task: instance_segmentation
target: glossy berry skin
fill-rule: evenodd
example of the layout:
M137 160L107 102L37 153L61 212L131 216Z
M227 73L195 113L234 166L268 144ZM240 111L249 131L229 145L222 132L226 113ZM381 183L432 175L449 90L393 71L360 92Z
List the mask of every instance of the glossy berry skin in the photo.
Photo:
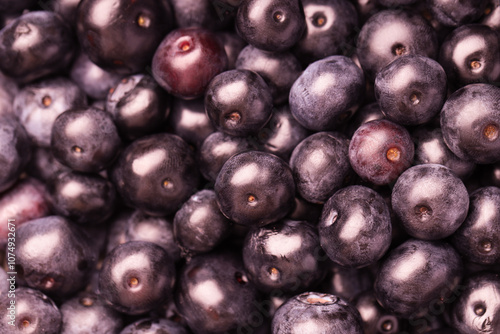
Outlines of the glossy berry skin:
M32 158L28 165L27 170L28 174L42 181L46 181L59 174L59 173L72 171L70 168L62 164L56 159L54 157L50 148L35 147L32 154Z
M62 316L61 334L82 334L89 331L107 333L105 332L114 333L120 330L123 326L122 316L107 305L101 297L92 293L84 292L68 300L61 305L60 309Z
M450 26L454 27L468 23L474 22L482 16L489 1L483 0L456 0L452 1L442 0L430 0L428 1L429 8L435 19L445 26Z
M10 219L15 219L16 228L28 221L48 216L50 212L50 206L48 193L46 185L33 178L29 177L20 181L7 191L1 194L0 199L0 219L6 222ZM8 224L0 225L0 244L4 245L7 243L9 235Z
M453 306L451 314L451 324L458 333L462 334L485 333L495 333L500 331L500 322L499 318L500 306L500 278L498 274L488 273L480 273L469 278L461 285L461 292Z
M479 188L470 195L470 206L468 214L464 222L452 237L452 243L464 259L477 263L486 264L492 264L500 262L500 231L498 227L500 223L500 213L498 209L500 206L500 188L492 186Z
M332 263L332 264L328 271L326 278L321 282L320 291L335 295L345 300L350 302L354 300L354 298L360 294L373 288L373 283L374 279L372 271L370 267L360 268L361 269L345 267Z
M276 1L258 0L242 0L238 7L238 11L236 17L236 30L240 36L250 44L264 51L279 52L289 49L299 40L306 26L304 14L300 1L296 0L280 0Z
M64 112L57 117L53 124L51 136L51 141L52 153L57 160L76 171L85 172L97 172L107 167L113 162L121 147L121 141L116 127L110 114L102 110L91 107L85 108L71 109Z
M196 256L182 268L179 277L179 283L176 291L175 298L177 308L194 334L209 333L225 333L226 331L244 328L252 320L251 316L257 312L256 306L259 302L257 290L252 282L248 280L241 259L233 254L227 252L221 253L212 253Z
M199 176L196 168L194 155L186 142L176 135L163 133L140 138L132 143L123 151L112 169L111 178L118 192L127 204L153 216L161 216L174 213L183 202L195 191L198 184Z
M252 230L247 234L243 246L243 260L250 279L260 291L269 292L278 290L284 293L296 294L318 283L324 276L326 259L320 247L318 233L314 226L304 221L286 220Z
M175 239L177 243L186 257L210 251L220 244L229 234L231 227L231 223L227 218L223 216L218 207L214 190L204 189L196 193L189 198L176 213L173 222L173 230Z
M273 318L271 334L291 334L296 333L311 334L315 333L320 334L334 333L343 334L363 334L362 323L359 313L353 305L334 295L312 292L306 292L291 298L278 308Z
M172 260L164 249L156 244L144 241L131 241L118 246L105 257L99 277L99 289L102 297L111 307L120 312L132 315L143 314L153 309L169 299L171 295L175 279L175 268Z
M293 49L294 53L302 62L307 64L332 55L341 54L349 51L351 42L350 39L358 25L358 14L353 4L345 0L302 0L302 4L306 19L306 30L298 42Z
M500 80L500 37L499 33L486 25L474 24L461 26L450 33L442 44L440 50L439 61L443 66L450 81L460 85L483 82L484 83L493 83Z
M310 134L310 131L306 129L295 120L291 113L288 105L284 105L274 109L273 113L271 118L264 128L259 131L257 135L260 150L277 155L286 161L288 161L295 147Z
M108 95L109 91L120 82L122 75L113 72L107 71L92 62L86 53L80 52L72 64L69 75L72 81L74 82L90 97L97 100L104 100Z
M336 132L319 132L308 137L299 143L293 151L290 159L290 163L296 184L298 194L306 200L313 203L322 204L336 191L344 185L347 179L352 173L348 158L349 141L343 134Z
M449 168L460 178L464 180L472 174L475 169L475 165L473 162L464 160L457 157L454 153L449 150L444 141L441 128L433 128L426 126L416 128L411 134L415 145L415 154L413 163L414 165L427 164L438 164L443 165Z
M485 8L487 8L485 12L486 13L480 21L480 23L488 26L499 32L500 32L500 3L498 0L495 0L491 1L490 5ZM491 10L487 14L488 9Z
M436 34L432 27L418 14L402 10L394 10L390 9L380 11L369 18L362 28L358 36L357 43L357 53L360 63L368 78L372 80L380 70L399 56L409 54L416 54L435 59L438 52L438 43Z
M295 185L290 167L280 158L271 154L255 151L248 151L236 155L227 160L216 179L214 190L215 190L220 210L226 217L239 224L251 226L262 226L277 221L290 212L294 205Z
M0 57L2 61L0 65L0 69L3 73L20 81L26 83L57 72L66 68L72 60L76 47L70 27L58 16L54 13L49 11L33 11L20 16L15 19L0 31Z
M224 10L229 11L229 5L224 6L223 1L215 2L208 0L170 0L175 14L176 21L178 28L185 28L194 26L201 27L213 31L220 30L230 22L229 17L226 17ZM235 10L233 10L233 15L235 14Z
M388 184L394 182L403 171L410 167L413 160L414 152L414 145L408 132L404 127L384 119L369 122L359 127L354 134L351 140L349 148L349 159L352 167L357 174L363 179L378 185Z
M218 74L226 70L228 61L224 48L214 33L199 27L191 27L177 29L171 32L166 36L158 47L153 57L152 64L152 72L155 79L159 85L172 95L185 99L191 99L203 96L208 85L213 78Z
M385 254L391 244L392 230L391 219L388 206L380 195L372 189L362 186L349 186L337 191L324 205L318 228L321 246L332 261L346 267L364 267L376 262Z
M111 90L107 97L106 106L106 110L113 115L114 121L122 137L127 139L132 140L159 130L170 112L170 97L154 80L151 76L139 74L124 78L115 86Z
M295 82L290 90L289 103L292 114L301 125L308 129L318 131L328 131L336 128L353 113L363 97L365 89L365 82L362 70L349 58L342 56L331 56L310 64Z
M51 206L55 214L63 216L74 222L82 224L98 224L103 222L109 218L114 211L116 203L116 193L113 184L99 175L87 174L76 172L67 172L58 175L48 183L48 187L51 201Z
M440 120L444 141L453 153L464 160L469 160L478 164L486 164L500 161L500 110L498 107L498 102L500 98L500 88L487 84L470 84L454 92L448 99L443 107ZM474 113L469 111L474 109Z
M348 137L351 138L355 131L362 125L366 123L374 120L385 119L385 116L380 107L378 102L373 102L365 105L356 111L356 112L350 120L348 125L346 129Z
M354 305L360 313L363 323L364 334L377 334L381 333L394 334L400 333L402 328L401 320L393 314L391 314L384 310L377 301L375 296L373 290L369 290L358 295L353 302Z
M391 251L380 266L374 285L375 295L380 304L388 311L404 318L417 317L427 313L431 307L438 305L443 300L448 300L449 296L457 287L461 279L463 270L461 257L450 245L444 242L435 242L410 239Z
M243 137L236 137L220 132L214 132L207 137L203 142L198 153L199 167L201 173L207 181L215 182L216 179L225 162L233 155L247 151L255 150L256 146L249 138Z
M259 49L249 44L240 52L236 61L236 68L253 71L260 75L265 81L269 87L273 100L273 104L279 105L287 102L290 88L301 73L302 69L301 65L297 58L290 52L270 53Z
M165 1L148 0L139 2L124 0L91 0L82 2L78 9L76 26L79 41L82 48L92 61L100 67L124 75L129 75L143 70L149 63L156 49L164 37L174 26L173 14L169 3Z
M399 57L378 72L375 81L375 96L379 104L382 111L389 120L402 125L416 125L425 123L430 121L435 115L439 113L446 99L447 91L447 78L445 72L439 63L429 58L418 55L408 55Z
M26 167L31 157L31 144L27 133L23 126L11 115L7 115L5 116L0 116L0 192L3 192L12 186Z
M412 167L405 171L398 179L392 191L391 201L393 210L400 220L405 231L411 236L425 240L434 240L446 238L455 232L466 218L469 206L469 196L464 184L451 170L441 165L433 164L425 164Z
M16 231L16 247L14 251L16 258L16 270L28 286L39 290L51 296L58 298L64 298L70 296L84 287L89 279L90 272L93 268L97 260L97 250L92 247L91 241L86 234L73 223L60 216L48 216L27 222L18 227Z
M140 211L137 210L128 217L127 222L120 233L124 232L124 239L119 243L131 241L145 241L154 243L165 249L169 257L174 261L179 261L181 253L179 248L174 239L173 224L172 220L162 217L155 217L147 215ZM108 242L108 249L111 246Z
M178 334L189 334L189 332L181 325L173 321L165 319L151 319L147 319L139 320L127 326L120 331L120 334L155 334L159 333Z
M203 141L211 134L216 131L205 111L204 99L200 98L192 100L186 100L178 98L174 98L172 102L172 106L166 129L170 132L179 136L188 143L198 148L202 145Z
M40 291L25 287L17 287L15 293L15 299L8 298L7 295L1 297L0 300L1 311L0 316L0 332L5 333L18 334L31 333L60 334L62 316L60 311L54 302L48 297ZM15 301L14 308L14 319L10 318L11 312L8 308L11 307L11 300ZM14 320L14 326L8 323Z
M224 72L216 76L210 83L207 88L205 95L205 108L208 116L217 130L235 136L246 136L255 133L259 130L269 121L272 111L272 97L269 88L262 77L256 73L249 70L238 69Z
M22 88L16 96L14 102L14 111L25 128L33 142L36 146L50 147L51 134L54 121L60 114L69 109L86 107L87 102L87 98L84 92L72 81L63 77L58 77L33 83Z

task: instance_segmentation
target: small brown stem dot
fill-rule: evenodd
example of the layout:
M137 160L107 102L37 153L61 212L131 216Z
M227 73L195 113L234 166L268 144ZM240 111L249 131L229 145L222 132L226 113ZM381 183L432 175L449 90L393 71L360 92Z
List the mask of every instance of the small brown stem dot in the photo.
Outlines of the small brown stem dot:
M497 125L495 124L490 124L486 126L483 131L483 136L489 141L495 141L498 137L499 133L499 129Z
M471 60L469 64L469 67L473 70L477 70L482 67L482 65L480 61L478 60Z
M151 19L147 16L143 14L140 14L137 18L137 25L142 28L148 28L151 24Z
M29 327L31 323L30 322L29 320L25 319L21 322L21 326L24 328L25 328Z
M226 117L225 117L228 122L237 123L239 123L241 119L241 114L239 112L235 111L232 112L226 115Z
M387 332L392 330L393 326L393 325L392 321L388 320L387 320L383 322L381 328L382 326L382 330Z
M75 153L83 153L83 149L81 147L77 146L74 146L70 149Z
M139 281L138 278L134 277L131 277L128 282L129 287L134 288L132 287L137 287L139 285Z
M190 50L191 49L191 45L188 41L184 41L179 44L179 49L185 52Z
M42 102L43 106L47 107L51 105L52 104L52 100L50 96L45 96L42 98Z
M388 160L392 162L396 162L400 160L401 155L401 151L397 148L393 147L394 148L389 148L386 153L386 156Z
M93 305L94 303L93 299L88 297L84 297L80 299L80 304L84 306L89 307Z

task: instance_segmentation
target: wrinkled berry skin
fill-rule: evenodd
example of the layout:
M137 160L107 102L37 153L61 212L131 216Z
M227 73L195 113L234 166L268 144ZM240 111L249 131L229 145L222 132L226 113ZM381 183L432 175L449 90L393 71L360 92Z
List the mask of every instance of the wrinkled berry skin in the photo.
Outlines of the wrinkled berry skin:
M360 315L356 308L349 303L334 295L311 292L305 292L290 299L278 308L273 318L272 325L272 334L316 333L321 334L331 333L346 334L363 334L362 323Z
M178 98L174 98L172 104L171 112L167 124L166 130L181 137L183 139L188 143L198 148L202 145L203 141L211 134L216 131L212 123L206 113L204 103L204 99L200 98L192 100L186 100Z
M121 141L116 127L111 116L108 112L91 107L83 108L71 109L64 112L57 117L53 124L51 138L52 153L57 160L67 166L76 171L85 172L97 172L109 166L118 154L121 147Z
M171 94L180 98L187 99L191 99L203 96L208 85L213 78L227 68L228 59L223 46L215 34L202 28L196 27L184 28L174 30L166 36L158 47L153 57L152 64L152 72L155 79L161 87Z
M452 242L456 249L466 260L483 264L492 264L500 262L500 213L497 208L500 208L500 188L491 186L478 189L470 195L470 206L468 214L464 222L452 237Z
M410 167L414 156L414 145L406 128L387 120L383 119L368 122L359 127L354 134L350 142L349 149L349 160L354 171L363 179L378 185L388 184L394 182L403 171Z
M170 95L166 94L151 76L139 74L123 78L112 90L107 97L106 106L106 110L113 115L114 121L122 137L132 140L159 130L170 112Z
M256 149L256 145L247 138L245 137L236 137L220 132L215 132L211 134L204 140L198 153L199 167L200 171L205 178L214 183L225 162L235 154Z
M62 318L61 312L52 300L40 291L24 287L17 287L15 290L15 299L8 298L7 295L0 297L0 333L20 334L29 333L58 334L60 333ZM9 324L13 319L9 316L11 315L8 309L11 305L11 300L15 300L15 317L14 326Z
M159 318L161 319L145 319L137 321L123 328L120 334L158 334L162 333L173 334L189 334L189 332L181 325L173 321L165 319Z
M284 105L275 109L274 110L271 118L264 128L260 130L257 135L259 143L259 148L264 151L277 155L286 161L288 161L295 147L310 134L310 131L306 129L293 118L288 105Z
M301 64L293 54L288 52L272 53L263 51L249 44L240 52L236 61L236 68L253 71L260 75L265 81L269 87L275 105L280 105L287 102L290 89L294 82L299 76L302 70Z
M117 312L110 308L100 296L88 292L84 292L66 301L61 305L60 309L62 316L62 321L61 334L80 333L84 333L90 331L96 333L115 333L120 330L123 326L122 316Z
M72 59L76 47L70 27L55 13L48 11L33 11L18 17L0 31L0 70L5 74L16 79L21 82L26 83L51 74L64 69L68 66Z
M217 130L235 136L247 136L257 132L269 121L272 111L272 97L268 86L262 77L253 71L241 69L237 69L224 72L216 76L210 83L207 88L205 95L205 109L208 116Z
M295 82L290 90L289 101L291 113L301 125L308 129L318 131L327 131L336 129L345 119L350 117L363 98L365 89L365 82L362 70L349 58L342 56L331 56L310 64Z
M429 58L418 55L407 55L399 57L378 72L375 81L375 96L379 104L382 111L389 120L402 125L416 125L425 123L430 121L434 116L440 112L442 107L445 102L447 93L447 78L445 72L439 63Z
M500 88L489 84L470 84L454 92L445 103L441 112L440 122L444 140L447 145L454 154L465 160L469 160L478 164L485 164L494 163L500 160L500 108L498 108L498 102L500 99Z
M56 78L40 81L26 86L19 91L14 100L14 111L25 128L34 144L45 147L50 147L51 134L54 121L60 114L69 109L76 108L83 108L87 103L87 98L84 92L72 81L63 77Z
M320 204L324 203L331 195L345 184L346 180L352 173L348 157L349 140L343 135L337 132L319 132L308 137L299 143L294 149L290 158L290 166L292 169L297 190L301 197L310 202Z
M346 267L363 267L376 262L385 254L391 244L392 228L389 209L383 198L375 191L363 186L349 186L338 191L325 203L318 226L321 246L332 261Z
M251 226L263 226L283 218L293 207L294 203L295 185L290 167L280 158L271 154L255 151L250 151L238 154L232 157L225 163L218 176L215 183L215 190L220 210L226 217L239 224Z
M23 126L13 117L9 115L4 116L0 116L0 193L11 187L16 181L27 165L31 156L31 144L27 133Z
M392 207L394 212L400 220L405 231L413 237L425 240L434 240L446 238L455 232L465 220L469 206L469 196L464 184L450 169L441 165L433 164L425 164L412 167L401 174L394 186L391 198Z
M60 216L50 216L28 221L16 229L16 247L14 251L16 258L16 270L28 286L39 290L51 296L62 298L70 296L84 287L89 279L90 272L96 263L98 250L92 247L91 241L84 232L73 223Z
M164 133L141 138L135 141L126 148L117 160L112 170L112 180L118 192L127 204L154 216L161 216L174 213L179 207L197 188L199 176L195 163L194 155L186 142L176 135Z
M415 154L413 163L414 165L427 164L438 164L443 165L449 168L459 177L464 180L472 174L475 169L475 165L473 162L464 160L457 157L454 153L449 150L444 141L441 128L432 128L425 126L416 128L411 134L413 140L415 143Z
M131 241L118 246L105 257L99 277L99 289L102 297L111 307L120 312L132 315L143 314L160 305L171 298L175 277L175 268L173 262L164 249L156 244L143 241Z
M369 290L358 295L353 302L353 305L359 310L363 323L363 328L366 334L377 334L381 333L394 334L400 333L402 329L401 322L399 318L389 313L380 306L374 294L373 290Z
M255 229L248 233L243 244L243 260L250 279L261 291L269 292L278 290L287 293L296 294L318 283L324 276L324 266L326 259L319 244L318 232L314 226L304 221L284 220L279 222Z
M454 27L475 21L482 16L488 3L488 0L456 0L452 1L444 0L427 0L429 8L435 19L444 25Z
M195 257L183 267L179 276L179 282L175 296L175 302L178 310L185 319L191 330L196 334L213 333L223 333L227 331L246 327L256 313L260 314L256 307L259 303L257 290L252 282L248 280L241 259L230 252L210 253Z
M110 90L120 82L122 75L105 70L95 64L89 59L88 55L81 51L73 63L69 74L70 78L74 82L90 97L97 100L105 100Z
M474 24L459 27L449 34L443 42L440 50L439 61L445 70L449 80L457 85L464 85L474 83L493 83L500 80L500 34L486 25Z
M280 0L276 1L258 0L242 0L239 6L236 18L236 30L240 36L250 44L264 51L277 52L285 51L293 46L300 38L306 26L304 14L300 1L296 0Z
M369 18L362 28L358 36L357 43L357 53L360 63L368 78L372 80L380 70L399 56L407 54L415 54L425 56L434 59L438 53L438 42L436 33L430 25L426 22L424 18L417 14L402 10L394 10L393 9L380 11Z
M451 323L455 330L461 334L490 333L496 333L500 331L500 278L498 274L488 273L481 273L468 278L460 287L460 293L456 301L453 305L451 316Z
M115 0L89 0L81 2L78 8L76 27L79 41L82 48L92 61L100 67L124 75L128 75L136 73L144 69L149 63L156 49L165 35L173 28L174 20L172 10L168 1L145 0L141 1Z
M344 53L350 51L350 39L358 25L358 14L353 4L345 0L301 0L306 18L306 30L293 49L294 54L303 62L307 64L332 55Z
M375 281L374 288L377 299L386 310L404 318L420 316L428 312L430 307L442 300L450 302L447 298L457 287L462 277L463 268L461 259L457 252L451 246L446 243L410 239L391 251L381 265Z
M185 256L190 256L211 251L229 235L231 223L227 218L223 216L218 207L215 191L206 189L198 192L191 196L182 206L175 215L173 223L173 231L175 239Z
M54 212L59 215L63 216L74 222L82 224L98 224L108 219L114 211L116 202L116 193L113 184L109 181L98 175L87 174L76 172L68 172L60 174L53 179L49 181L48 186L50 196L51 206Z

